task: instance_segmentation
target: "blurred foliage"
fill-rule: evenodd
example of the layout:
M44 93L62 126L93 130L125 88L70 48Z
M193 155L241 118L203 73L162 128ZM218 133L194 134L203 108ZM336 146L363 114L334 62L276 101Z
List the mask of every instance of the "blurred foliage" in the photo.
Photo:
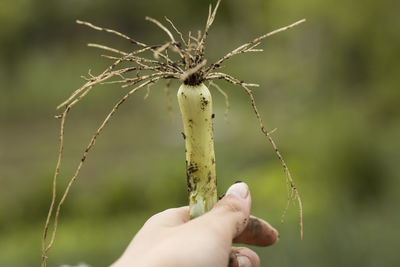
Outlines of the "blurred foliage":
M222 193L235 180L245 180L252 190L254 214L267 219L280 230L281 238L279 243L270 248L256 248L265 266L399 266L398 247L400 217L398 211L400 178L398 168L400 157L400 89L400 42L399 1L354 1L224 0L209 36L208 56L211 61L252 37L305 17L308 23L266 40L262 46L266 52L257 55L239 56L228 62L225 71L247 81L261 83L261 87L255 91L258 106L269 129L278 128L274 136L289 165L303 198L305 234L304 242L299 240L297 207L290 207L285 224L280 225L280 216L286 204L286 191L282 169L271 148L262 135L245 94L238 88L219 82L232 98L228 124L223 121L224 98L214 91L216 117L215 134L219 189ZM0 5L0 139L0 266L34 266L40 263L40 241L45 217L50 201L52 175L58 151L58 121L51 117L56 114L55 107L83 82L80 78L90 67L95 74L108 63L99 57L99 51L86 47L86 43L95 42L127 49L131 46L117 38L76 25L74 19L81 19L119 30L146 42L159 43L167 39L165 34L143 20L146 14L160 19L166 14L184 31L202 29L207 13L209 0L94 1L84 0L1 0ZM124 104L99 139L62 210L57 239L49 255L49 266L86 262L94 266L107 266L120 255L134 234L150 215L167 208L186 205L184 144L180 134L182 127L175 98L173 98L173 124L168 123L163 85L154 86L148 99L143 101L144 92L140 92ZM79 160L85 145L105 114L123 93L119 87L105 86L98 88L70 113L66 126L65 156L58 190L61 192Z

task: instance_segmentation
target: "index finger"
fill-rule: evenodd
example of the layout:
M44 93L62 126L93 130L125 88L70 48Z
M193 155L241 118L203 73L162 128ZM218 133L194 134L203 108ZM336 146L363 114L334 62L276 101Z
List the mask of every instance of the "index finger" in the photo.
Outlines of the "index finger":
M254 216L250 216L246 227L238 236L233 239L233 243L242 243L250 245L261 246L268 246L273 244L278 241L279 237L278 231L265 221L261 219Z

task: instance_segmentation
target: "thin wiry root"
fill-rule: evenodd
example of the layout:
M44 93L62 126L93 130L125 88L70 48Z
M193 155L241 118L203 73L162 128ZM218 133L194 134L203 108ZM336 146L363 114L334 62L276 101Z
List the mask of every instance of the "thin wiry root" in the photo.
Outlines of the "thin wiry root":
M225 102L225 109L224 116L225 122L229 123L228 122L228 117L230 105L229 98L228 94L219 86L218 85L211 81L210 80L209 85L214 87L215 88L224 96Z
M180 37L181 40L184 45L187 46L187 44L184 39L183 36L183 35L177 28L171 20L165 16L166 17L164 17L166 21L170 23L171 26L176 32Z
M172 112L172 105L170 91L170 85L172 80L170 79L168 79L165 87L165 91L167 100L167 107L168 119L171 124L173 123Z
M79 24L87 26L98 31L104 31L118 36L130 41L131 43L144 47L146 47L146 45L131 38L126 35L114 30L97 26L94 25L88 22L83 21L79 20L76 20L76 23Z
M201 62L201 59L204 57L205 45L209 30L215 19L216 14L219 6L221 2L221 0L218 0L218 1L212 13L211 14L212 6L210 3L209 9L209 13L206 24L204 32L202 36L201 37L201 33L199 30L198 39L199 40L197 50L199 51L200 57L200 61L198 62Z
M215 72L210 74L206 77L206 80L221 79L223 79L233 84L242 86L251 87L259 87L259 84L250 83L246 83L235 78L230 75L223 73L219 72Z
M240 81L233 77L225 74L220 76L223 79L232 84L241 86L249 96L253 110L254 111L260 126L261 131L266 137L271 144L275 152L283 167L284 171L286 175L286 179L289 181L290 187L290 193L294 195L293 197L289 197L287 205L288 206L290 202L290 199L297 200L299 207L299 214L300 236L303 240L303 219L302 202L298 190L295 185L288 167L281 154L276 144L271 135L271 132L267 131L264 126L259 112L256 105L253 93L244 82ZM282 216L286 215L286 207Z
M165 44L160 47L154 51L154 55L153 53L155 59L159 59L161 53L165 51L170 47L171 43L169 42Z
M116 72L111 73L112 68L113 69L123 61L123 58L121 58L117 60L104 71L103 72L103 73L96 77L92 78L80 88L75 91L68 99L56 107L59 109L64 106L66 107L70 106L71 103L76 97L78 95L83 91L85 91L80 98L81 98L87 94L93 87L93 86L106 80L112 77L118 73Z
M100 134L104 128L109 122L118 109L133 93L147 85L154 83L162 78L158 77L149 80L132 89L119 100L108 114L100 126L92 137L89 143L84 152L80 162L74 174L70 180L57 206L53 224L53 228L51 236L49 243L46 248L45 242L47 235L49 227L50 219L54 209L56 192L56 184L63 153L64 127L66 116L71 107L67 107L63 113L61 119L60 144L59 156L53 181L53 195L51 204L45 226L43 235L42 246L42 266L46 266L45 260L47 259L46 254L52 246L54 242L58 223L58 220L61 208L69 192L71 187L76 180L85 161L87 157L89 152L95 144L97 138Z
M155 19L147 16L144 18L148 21L152 22L162 29L162 30L166 32L170 38L172 42L172 43L176 43L176 41L172 34L162 23Z
M183 73L167 72L178 68L167 63L162 63L158 61L136 56L138 54L150 50L154 50L155 48L147 46L129 53L125 52L105 46L94 44L89 44L91 46L122 55L122 58L110 57L115 61L98 76L94 76L89 72L89 77L84 77L87 81L82 87L78 89L65 101L57 107L58 109L64 106L65 108L64 112L56 117L61 119L60 146L59 156L53 180L53 188L52 199L44 228L42 244L42 266L46 266L46 254L53 245L55 238L60 210L73 184L78 176L87 156L89 151L93 147L98 136L104 128L118 108L132 93L145 86L153 83L163 78L179 78ZM70 180L63 194L61 199L58 203L55 212L51 237L46 247L46 241L52 216L56 205L56 186L62 158L63 151L64 129L67 112L91 91L93 87L99 84L114 83L124 83L123 87L131 86L144 82L127 93L114 107L93 136L89 144L83 154L83 156L74 174ZM130 67L117 70L114 70L120 63L126 61L135 62L139 66ZM136 78L126 78L122 75L136 70ZM142 75L138 74L143 70L159 71L149 75ZM116 34L127 39L125 35L107 29L106 31ZM119 77L123 80L111 81L106 81L114 77ZM94 28L95 26L91 24L85 24Z
M86 46L91 47L92 47L101 49L115 53L125 56L129 54L127 53L117 49L113 48L98 44L92 43L90 43Z
M148 84L146 87L146 93L144 97L144 101L145 100L149 97L151 89L152 84Z
M290 172L288 167L281 154L276 144L272 138L270 132L267 131L264 126L260 115L257 108L253 94L251 90L245 86L242 85L246 92L249 96L252 106L260 125L261 130L267 138L268 140L271 144L284 169L286 176L289 181L291 194L294 194L294 197L291 197L291 199L296 200L299 206L299 212L300 236L302 240L303 238L303 221L302 202L300 196L296 187L294 183ZM289 205L290 200L288 198L288 202L287 205ZM283 217L286 212L284 210Z
M118 36L130 41L132 43L139 46L143 47L147 50L152 50L153 52L160 47L158 45L152 46L150 46L144 43L137 41L132 38L131 38L126 35L114 30L94 25L91 23L83 21L77 20L76 23L79 24L84 25L96 30L101 31L107 32ZM173 62L167 55L161 54L159 55L164 59L170 64L174 64L174 60Z
M257 44L258 43L264 39L280 32L282 32L294 27L306 21L307 20L303 19L284 27L278 29L268 33L260 36L256 38L251 41L240 46L219 59L218 61L214 63L209 66L205 73L206 76L214 70L219 68L222 63L233 56L243 53L248 52L253 52L255 51L251 51Z
M58 158L56 166L53 180L52 195L51 203L46 220L42 239L42 266L46 266L46 261L47 257L46 254L47 250L45 241L46 241L50 220L52 216L54 208L56 197L56 191L57 181L59 174L63 155L64 143L64 131L65 119L67 114L70 109L71 108L66 108L62 115L61 116L61 121L59 139L59 149Z

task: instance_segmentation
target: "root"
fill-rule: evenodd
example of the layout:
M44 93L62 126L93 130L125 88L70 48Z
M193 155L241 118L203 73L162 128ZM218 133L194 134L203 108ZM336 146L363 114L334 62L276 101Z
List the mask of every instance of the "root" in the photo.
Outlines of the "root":
M146 95L144 96L144 100L145 100L149 97L151 89L151 85L153 84L148 84L146 87Z
M76 23L79 24L87 26L95 30L100 31L104 31L115 35L123 38L138 46L146 47L148 46L143 43L139 42L131 38L126 35L114 30L97 26L94 25L88 22L83 21L79 20L76 20Z
M187 44L184 39L183 37L183 33L182 35L181 31L178 30L172 21L165 16L166 17L164 17L166 21L170 23L171 26L180 37L181 40L184 45L187 46Z
M170 85L172 80L170 79L168 79L165 88L166 97L167 101L167 107L168 119L171 124L173 123L172 112L172 105L170 91Z
M149 84L154 83L161 79L161 76L147 81L132 89L119 100L108 114L98 129L97 129L83 153L81 160L74 174L70 180L63 194L61 199L58 203L56 211L54 218L52 234L49 243L46 248L45 242L48 232L50 219L53 212L54 208L56 193L56 185L63 152L64 126L66 115L70 108L71 107L67 107L61 116L60 148L59 153L59 159L57 165L53 182L53 195L51 204L45 226L44 231L42 243L42 266L46 266L46 254L52 246L54 242L57 229L59 215L60 213L61 207L69 193L71 187L76 180L85 161L87 157L89 152L94 146L97 138L105 127L109 122L118 109L133 93Z
M109 29L98 27L86 22L76 21L80 24L84 24L97 30L103 30L107 32L112 33L129 40L138 45L144 47L129 53L105 46L96 44L89 44L89 46L101 49L121 55L123 57L103 56L115 61L98 76L95 76L88 72L89 77L83 77L87 82L81 87L71 94L69 98L58 106L57 109L65 107L64 113L55 117L61 119L59 154L53 181L52 197L44 228L42 242L42 266L46 266L47 252L50 250L54 243L61 208L67 197L72 186L76 180L85 161L89 152L93 147L97 138L122 103L137 90L154 83L161 79L179 79L184 72L174 64L170 64L171 61L166 54L159 54L166 62L161 62L136 55L149 51L155 51L156 47L147 45L133 40L125 35ZM58 204L56 206L56 187L63 155L64 131L64 127L67 114L74 105L75 105L91 91L97 84L109 84L111 83L121 83L123 88L133 86L141 82L141 84L132 89L118 101L97 130L91 139L83 154L80 162L74 174L70 180ZM114 70L121 62L134 62L137 66ZM46 246L50 222L53 217L53 226L50 239ZM136 70L136 77L132 78L125 78L124 74L127 74ZM139 73L144 70L153 71L153 74L145 75ZM119 77L120 80L108 81L115 77Z
M55 171L53 180L52 193L52 197L50 206L46 220L42 239L42 267L47 265L46 264L46 260L47 258L46 253L48 250L46 247L46 243L45 243L50 222L53 212L56 199L56 191L57 181L59 174L63 155L64 143L64 132L65 118L70 108L66 108L62 115L61 116L61 121L59 139L59 149L58 158Z
M205 71L205 76L206 76L214 70L219 68L223 62L232 57L239 54L250 52L257 52L262 51L258 49L254 49L262 40L275 34L285 31L298 25L306 21L307 20L303 19L284 27L278 29L268 33L260 36L256 38L251 41L240 46L219 59L218 61L210 65Z
M266 130L263 124L261 116L257 108L255 101L254 96L252 92L249 88L249 85L229 75L220 73L220 77L214 77L217 78L221 78L230 83L241 86L249 96L253 110L254 111L260 126L261 131L265 135L267 139L271 144L274 150L276 155L280 161L286 175L286 179L290 186L290 190L288 190L288 196L287 204L283 212L282 217L282 222L284 217L289 206L291 200L298 202L299 208L299 216L300 236L303 240L303 211L301 198L297 188L294 183L290 172L288 167L281 154L275 142L272 137L270 132ZM289 195L290 191L290 197Z
M213 82L211 81L210 80L209 85L214 87L215 88L224 96L225 100L225 107L224 118L226 123L228 123L228 117L230 105L229 98L228 94L219 86Z
M218 1L213 11L212 10L212 6L210 3L209 8L209 12L205 28L204 32L202 36L201 35L200 31L199 30L198 39L198 44L197 51L199 51L199 61L197 62L201 62L202 61L204 57L205 45L209 30L215 19L218 8L221 2L221 0L218 0Z

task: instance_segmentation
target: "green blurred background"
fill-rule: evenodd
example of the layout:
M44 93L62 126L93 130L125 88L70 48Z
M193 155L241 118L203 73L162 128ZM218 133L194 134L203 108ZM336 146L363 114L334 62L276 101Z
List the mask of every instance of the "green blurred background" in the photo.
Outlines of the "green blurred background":
M304 213L304 241L299 240L298 207L290 207L285 224L280 224L280 217L286 203L285 177L280 163L261 132L246 95L240 88L218 82L229 94L232 103L228 124L224 120L224 99L217 91L212 91L216 116L215 131L217 170L220 194L235 180L243 180L250 186L253 198L253 214L268 219L280 232L280 242L269 248L255 248L265 266L399 266L400 218L399 214L400 106L400 42L399 1L354 1L224 0L210 34L207 54L209 62L256 36L306 17L308 22L264 41L262 54L238 56L227 62L225 71L243 80L262 84L255 92L257 102L267 128L279 128L274 137L291 170L303 199ZM77 18L119 30L139 40L157 44L167 39L166 35L144 19L145 14L160 19L167 14L183 31L203 29L207 14L209 0L90 1L86 0L0 0L0 266L39 266L42 229L50 201L52 177L57 157L59 121L53 118L55 107L84 82L79 77L86 74L89 68L96 74L103 70L109 61L98 57L102 51L86 47L86 43L95 42L127 50L132 46L124 40L74 24ZM99 138L62 210L56 242L49 254L49 267L85 262L93 266L107 266L116 259L149 216L170 207L186 205L185 158L181 124L175 94L179 84L172 83L173 124L168 123L166 99L163 84L153 87L149 99L143 100L145 89L125 103ZM89 96L72 110L66 125L65 155L59 183L59 191L63 189L78 163L89 139L108 111L125 91L117 86L102 86L96 88Z

